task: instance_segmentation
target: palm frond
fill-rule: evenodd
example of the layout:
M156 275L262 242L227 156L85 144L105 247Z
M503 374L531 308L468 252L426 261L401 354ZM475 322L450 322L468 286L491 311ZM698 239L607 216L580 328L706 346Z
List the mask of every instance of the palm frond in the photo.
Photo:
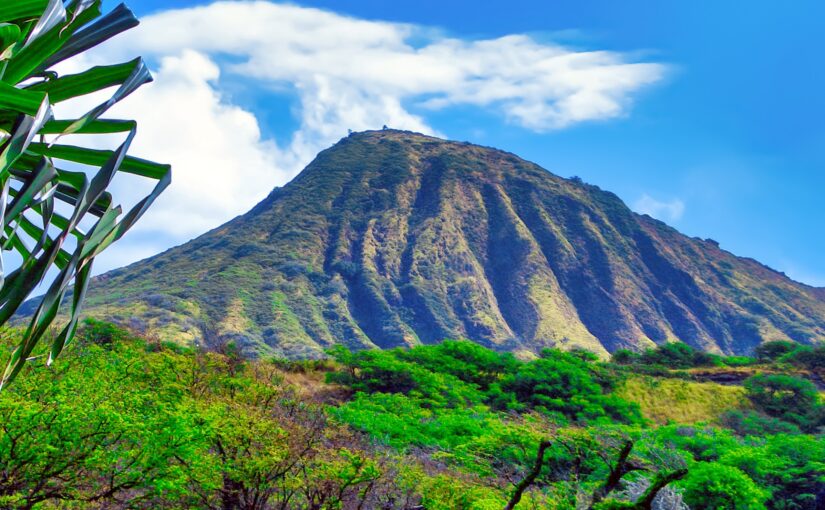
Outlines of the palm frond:
M70 293L68 319L47 350L50 364L73 338L95 257L129 230L171 181L171 167L127 155L137 129L135 121L102 118L110 108L153 78L140 58L125 63L91 68L78 74L59 76L52 67L89 49L114 36L137 25L137 19L124 4L103 15L100 0L17 0L0 4L0 224L0 248L18 252L20 262L16 268L4 268L0 251L0 324L5 324L38 286L46 284L48 289L34 312L19 343L11 355L0 382L0 389L16 377L55 321ZM118 172L136 175L156 182L151 192L125 212L107 189ZM52 106L117 86L112 96L77 119L55 119ZM56 143L61 136L71 135L125 134L125 139L116 150L103 150ZM66 170L57 162L95 167L94 172Z

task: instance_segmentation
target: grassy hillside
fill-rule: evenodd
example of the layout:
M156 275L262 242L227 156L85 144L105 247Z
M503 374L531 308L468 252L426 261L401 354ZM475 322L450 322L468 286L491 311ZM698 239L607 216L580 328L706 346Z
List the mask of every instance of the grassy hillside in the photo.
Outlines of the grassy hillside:
M354 348L410 346L435 343L445 338L465 338L495 349L535 355L546 347L589 349L603 357L621 348L641 349L677 339L709 352L745 354L764 341L789 340L809 344L825 340L825 305L820 293L754 261L733 256L711 241L686 237L661 222L635 214L613 194L575 179L563 179L514 155L489 148L387 129L353 134L322 153L292 182L277 190L248 213L184 245L94 280L88 298L88 314L187 345L217 346L231 339L247 354L317 359L333 344Z
M717 425L721 423L726 413L733 410L746 411L752 408L747 399L745 390L740 386L726 386L715 383L690 381L682 379L670 379L645 376L632 376L627 378L617 391L619 397L638 404L643 416L657 424L679 423L688 424L705 423Z
M823 503L825 444L821 435L823 405L804 380L789 378L783 391L793 391L798 399L776 406L754 382L745 390L676 380L668 367L663 376L638 377L639 366L601 362L588 353L548 350L527 362L465 341L383 351L332 350L333 359L301 362L281 359L244 360L232 343L216 354L186 349L172 343L141 339L106 323L88 322L65 356L51 369L35 361L12 387L0 394L0 506L4 508L335 509L500 509L510 502L517 508L642 508L648 495L656 509L817 509ZM794 402L805 406L806 417L795 414ZM664 418L676 421L664 427L656 422Z

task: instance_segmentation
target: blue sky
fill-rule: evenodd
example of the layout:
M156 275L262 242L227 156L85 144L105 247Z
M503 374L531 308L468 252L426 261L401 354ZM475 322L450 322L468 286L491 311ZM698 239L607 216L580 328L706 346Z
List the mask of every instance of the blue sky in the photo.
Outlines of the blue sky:
M574 121L550 119L538 126L496 102L456 99L444 107L422 107L425 96L399 95L405 127L418 123L441 135L510 150L562 176L575 175L616 193L637 210L648 211L690 235L711 237L736 254L753 257L804 282L825 287L825 204L822 199L825 182L825 71L821 55L825 48L825 3L804 0L781 5L773 2L536 1L512 0L505 2L348 0L342 1L308 0L290 5L318 8L355 19L415 25L407 43L415 48L441 41L493 41L505 36L527 35L531 43L553 47L559 45L573 52L603 51L618 55L622 63L660 65L657 78L643 77L624 94L619 112ZM277 179L257 184L282 184L307 157L307 153L336 133L316 133L298 150L286 145L306 121L306 104L297 99L302 83L290 83L290 77L247 79L237 66L244 56L193 36L189 39L170 39L166 48L138 37L124 47L144 53L152 66L160 71L164 61L189 44L208 58L206 63L189 58L167 61L166 71L158 74L158 91L177 64L203 70L210 61L220 74L203 78L220 115L252 114L261 134L255 145L262 154L273 146L281 159L258 161L259 170L246 178L267 174L266 164L281 165ZM191 237L196 232L183 229L159 235L149 229L137 232L105 266L113 266ZM188 7L209 6L210 2L135 0L127 3L152 26L159 26L169 10L181 13L175 20L187 19ZM214 217L202 212L203 222L192 222L193 229L216 225L238 211L228 209ZM148 252L128 250L149 238L157 241ZM365 114L364 125L368 125L376 119ZM189 31L204 26L193 22ZM471 58L482 58L475 49Z

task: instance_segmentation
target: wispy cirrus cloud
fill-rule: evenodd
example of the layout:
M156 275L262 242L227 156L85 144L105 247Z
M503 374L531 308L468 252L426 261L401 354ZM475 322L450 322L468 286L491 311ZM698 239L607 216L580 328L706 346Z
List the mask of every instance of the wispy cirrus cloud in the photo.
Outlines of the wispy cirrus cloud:
M353 130L376 129L383 125L435 134L438 128L427 121L428 112L458 106L469 106L497 113L504 121L538 132L561 129L584 122L625 116L639 90L661 79L667 70L661 63L637 62L627 55L610 51L580 51L517 34L492 39L468 40L451 37L429 27L352 18L327 11L265 1L239 1L166 11L143 18L141 26L96 50L82 65L125 60L137 54L146 55L155 71L157 81L115 108L116 115L136 118L141 124L134 151L140 155L174 164L174 183L136 230L166 246L185 240L250 208L275 186L287 182L320 150ZM294 97L297 126L285 140L268 139L255 112L238 105L224 88L225 79L243 80L260 97ZM119 262L129 262L128 239L122 250Z

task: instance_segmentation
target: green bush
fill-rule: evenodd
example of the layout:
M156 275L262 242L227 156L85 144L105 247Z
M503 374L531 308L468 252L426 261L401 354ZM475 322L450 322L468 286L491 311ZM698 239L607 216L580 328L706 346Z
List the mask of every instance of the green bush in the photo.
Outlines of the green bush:
M611 361L616 364L621 365L630 365L639 363L641 356L637 353L628 349L619 349L612 354Z
M110 323L96 320L92 318L85 318L79 330L78 335L80 342L90 343L102 346L108 346L131 337L128 332Z
M649 365L663 365L670 368L682 369L703 366L711 366L719 364L716 356L697 350L686 344L679 342L669 342L659 346L655 349L647 349L640 357L640 362Z
M761 489L742 471L737 468L717 463L703 463L692 465L688 475L680 484L684 489L684 501L693 510L764 510L766 501L769 495L768 491Z
M743 472L762 489L771 494L765 503L770 510L818 510L817 497L825 492L825 478L821 477L825 469L825 442L821 436L777 433L764 436L737 437L727 430L705 427L666 426L655 431L654 443L682 453L690 461L699 462L691 470L692 475L696 467L704 464L729 466ZM697 482L693 494L702 499L701 483ZM734 506L722 506L721 508L738 508Z
M820 372L825 371L825 346L810 347L808 346L801 346L780 358L780 361L787 362L793 365L810 370Z
M542 352L541 358L518 365L516 370L503 376L500 382L492 386L487 399L495 408L517 411L536 410L550 415L559 414L582 423L591 423L599 421L627 423L641 423L641 414L637 406L607 393L614 388L616 378L608 370L585 360L578 356L557 350L547 349Z
M403 359L417 364L431 371L444 373L452 375L468 383L477 385L481 390L486 390L505 374L513 371L521 363L509 353L498 353L472 342L447 340L435 346L422 346L399 352L399 356Z
M825 494L825 440L808 435L794 435L776 434L762 439L752 438L736 447L730 448L721 455L719 462L738 468L745 473L753 480L772 494L766 505L773 510L818 510L822 502L819 498Z
M748 397L757 408L766 414L795 424L804 430L811 431L822 425L823 412L816 387L809 381L793 376L781 374L760 375L749 377L744 384Z
M799 346L796 343L788 341L769 341L761 344L755 348L754 355L761 361L774 361L795 350Z
M502 354L465 341L450 341L437 345L382 351L372 350L352 353L340 347L329 351L345 369L328 375L328 380L348 386L359 393L399 393L415 396L425 406L450 407L485 403L496 409L519 412L536 411L552 417L562 417L583 423L599 421L629 423L641 423L641 416L637 406L609 394L619 379L608 367L576 354L547 348L538 359L526 362L517 360L510 354Z
M737 411L728 411L722 418L722 423L733 431L742 436L762 436L780 434L801 434L800 428L796 425L774 417L765 416L757 412L751 411Z
M485 398L476 385L465 382L452 374L431 370L417 363L405 360L405 351L398 349L384 351L376 350L366 350L352 353L343 348L337 348L329 351L346 369L327 374L327 380L348 386L355 391L369 394L378 393L398 393L412 395L427 407L454 407L480 404Z
M686 344L679 342L669 342L652 349L648 349L641 353L637 353L627 349L620 349L613 353L611 359L612 363L622 366L635 366L649 375L661 375L666 376L675 374L667 372L675 370L681 370L700 367L723 366L729 366L733 367L754 365L758 360L745 356L720 356L697 350Z
M721 363L727 366L734 367L748 366L756 364L758 361L757 359L745 356L726 356L718 358Z

